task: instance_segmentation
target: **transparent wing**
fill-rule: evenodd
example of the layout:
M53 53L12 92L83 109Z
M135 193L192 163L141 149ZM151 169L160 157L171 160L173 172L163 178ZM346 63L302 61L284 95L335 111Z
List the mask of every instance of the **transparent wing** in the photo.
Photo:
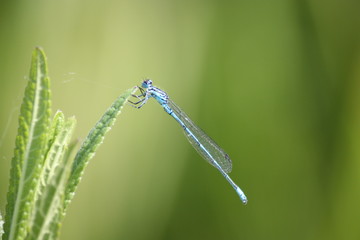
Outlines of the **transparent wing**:
M192 145L203 158L212 165L217 168L220 166L224 172L229 173L232 169L232 162L228 154L223 151L207 134L191 121L191 119L170 99L168 99L168 106L172 109L176 116L177 117L173 116L179 123L184 125L183 127L185 135L189 141Z

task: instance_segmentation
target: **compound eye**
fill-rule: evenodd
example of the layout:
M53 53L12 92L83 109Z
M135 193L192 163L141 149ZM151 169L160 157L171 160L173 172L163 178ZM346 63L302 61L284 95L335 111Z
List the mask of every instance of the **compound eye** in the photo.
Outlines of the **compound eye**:
M152 84L152 80L148 79L147 79L142 82L142 86L143 88L147 88L151 86Z

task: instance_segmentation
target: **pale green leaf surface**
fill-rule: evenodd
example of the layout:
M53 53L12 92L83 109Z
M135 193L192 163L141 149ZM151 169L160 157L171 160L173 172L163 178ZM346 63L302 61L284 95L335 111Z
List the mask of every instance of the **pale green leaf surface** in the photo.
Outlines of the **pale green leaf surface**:
M71 173L66 189L64 207L64 211L65 211L74 194L75 190L81 179L84 169L88 163L90 159L94 156L95 152L100 145L103 141L105 134L109 131L111 127L114 123L123 106L132 93L136 91L136 87L128 90L117 98L110 107L96 124L82 144L80 148L75 157Z
M3 230L3 226L4 222L2 216L0 211L0 240L4 232Z
M45 162L44 160L42 171L40 175L41 181L41 185L39 193L41 194L42 190L48 183L49 177L53 175L55 171L55 169L59 163L61 159L61 155L64 148L65 143L67 144L69 138L64 139L65 138L66 130L64 133L64 114L59 110L55 115L52 124L49 135L48 146L48 150L45 157Z
M62 221L65 215L65 213L63 210L63 204L61 204L58 209L57 212L56 216L53 217L51 224L49 227L50 229L50 233L45 236L44 240L53 240L58 239L59 234ZM67 151L65 151L65 154L63 158L63 161L67 162L74 157L73 155L76 145L77 147L78 141L77 139L76 141L72 141L67 148Z
M58 219L59 210L61 210L63 203L65 184L69 175L72 164L67 157L64 162L65 151L72 134L76 122L74 118L71 118L65 122L63 127L56 136L48 155L49 161L53 163L56 163L55 166L51 166L51 171L47 176L46 183L41 195L36 204L36 208L37 210L35 214L33 224L31 228L30 233L26 239L28 240L45 239L45 236L56 235L51 229L51 225L54 218Z
M74 158L75 155L74 150L75 152L75 147L79 144L79 140L74 140L71 142L70 143L67 148L67 152L66 150L64 158L66 162L68 158Z
M47 68L46 57L42 49L36 48L33 53L29 79L26 89L20 112L18 134L16 138L14 156L12 160L10 174L10 183L7 197L7 201L4 230L5 229L4 240L20 240L24 238L26 234L33 205L35 200L34 196L40 171L40 167L44 157L50 113L50 98L49 79L47 75Z

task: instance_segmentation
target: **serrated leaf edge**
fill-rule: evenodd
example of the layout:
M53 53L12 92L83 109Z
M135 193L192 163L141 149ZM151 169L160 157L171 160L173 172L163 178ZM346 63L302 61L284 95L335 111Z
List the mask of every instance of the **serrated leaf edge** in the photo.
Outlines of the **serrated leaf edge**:
M14 158L13 161L18 161L15 165L15 167L20 167L20 179L15 183L19 184L14 188L16 189L14 206L11 215L11 222L5 224L10 224L9 233L6 233L9 240L18 239L23 239L26 234L26 229L24 229L26 223L30 217L33 202L22 202L30 195L24 195L24 188L28 181L36 181L37 173L36 173L39 169L39 164L42 160L41 151L43 151L44 146L39 146L39 156L35 158L31 172L28 172L29 160L32 150L32 140L42 136L35 136L36 127L42 126L44 135L48 127L50 111L50 102L49 97L50 93L49 86L49 80L47 76L47 68L46 57L44 53L39 47L34 50L31 66L30 76L28 86L25 93L21 114L25 115L26 118L30 118L29 126L26 124L26 120L23 115L20 115L19 119L19 123L23 128L19 128L18 138L23 137L25 141L19 143L25 145L25 150L21 158ZM28 212L24 211L20 212L21 205L27 206ZM33 190L27 190L27 194L34 194ZM46 139L44 138L41 143L45 144ZM25 177L36 177L33 179L29 179ZM27 132L20 132L25 128ZM33 83L35 85L34 90L32 87ZM34 95L29 95L33 91ZM27 102L29 97L31 102ZM45 99L41 98L45 95ZM39 104L43 104L42 108ZM31 111L30 116L28 111Z
M122 108L129 98L138 88L135 87L126 91L117 98L107 110L100 119L91 130L81 146L75 157L73 164L71 173L66 188L64 204L64 212L72 199L83 174L84 170L90 159L94 156L96 151L103 141L105 134L109 131L111 127L114 123L117 117L120 113Z

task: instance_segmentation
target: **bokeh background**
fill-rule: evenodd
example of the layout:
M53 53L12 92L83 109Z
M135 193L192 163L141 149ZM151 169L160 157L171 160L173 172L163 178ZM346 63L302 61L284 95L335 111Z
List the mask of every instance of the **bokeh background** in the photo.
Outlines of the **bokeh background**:
M49 72L52 82L53 111L60 109L68 116L75 115L78 121L75 138L83 139L105 110L119 94L150 76L156 85L166 90L174 101L200 126L228 152L233 161L232 177L246 193L249 199L248 205L243 206L236 194L217 170L200 158L184 137L180 128L155 101L150 101L140 110L126 106L98 152L88 166L64 222L61 239L278 239L360 239L360 4L359 0L301 1L223 1L215 0L175 1L155 0L55 1L51 0L13 1L1 0L0 6L0 210L4 213L10 165L17 128L17 117L28 74L31 54L35 46L42 46L48 56Z

